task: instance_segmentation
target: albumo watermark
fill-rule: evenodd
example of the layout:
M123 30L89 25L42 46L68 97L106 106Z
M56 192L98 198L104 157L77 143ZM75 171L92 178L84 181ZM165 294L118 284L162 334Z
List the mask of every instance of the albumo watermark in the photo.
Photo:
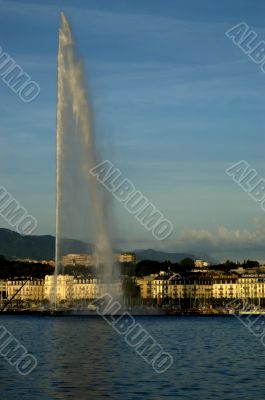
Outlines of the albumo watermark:
M0 46L0 77L5 84L15 93L18 94L21 100L26 103L30 103L37 98L40 92L40 86L34 81L31 78L16 62L7 52L4 52Z
M265 211L265 178L258 178L258 172L254 168L250 168L249 164L244 160L242 160L226 169L226 174L232 178L255 202L259 203L262 210Z
M113 164L108 160L105 160L88 171L120 202L123 203L125 209L137 219L147 230L151 231L153 236L158 240L164 240L170 236L174 229L173 224L167 219L164 216L143 194L142 192L136 189L134 184L127 178L123 179L121 171L117 168L114 168Z
M247 301L243 301L239 299L235 299L228 303L226 307L229 311L233 310L232 314L248 329L251 334L258 338L263 346L265 347L265 316L262 314L257 314L253 309L253 305Z
M97 314L101 316L118 334L122 335L126 343L147 363L152 366L152 367L156 373L161 374L167 371L173 364L174 360L171 354L163 350L162 346L138 323L136 323L135 319L130 313L126 311L119 315L122 309L121 304L113 299L113 298L109 293L105 293L99 298L94 301Z
M4 358L11 366L16 368L17 372L21 375L25 376L30 374L36 367L38 363L36 357L29 353L27 349L13 336L11 332L6 329L3 325L0 325L0 356L4 357Z
M260 64L260 68L263 73L265 73L265 40L259 40L256 32L252 30L245 22L241 22L230 29L225 32L226 36L233 41L233 43L237 46L256 64Z
M8 192L6 188L2 186L0 189L0 214L3 218L10 226L15 227L16 231L22 235L28 235L33 233L36 229L38 225L36 218L29 214L27 210L13 197L11 193Z

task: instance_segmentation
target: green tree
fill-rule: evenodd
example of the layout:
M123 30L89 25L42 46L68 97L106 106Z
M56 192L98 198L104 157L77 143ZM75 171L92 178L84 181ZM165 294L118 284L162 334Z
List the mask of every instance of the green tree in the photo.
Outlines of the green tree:
M255 268L259 268L260 266L259 262L258 261L248 260L246 261L244 261L244 263L242 265L243 268L250 268L248 269Z
M191 260L193 259L187 257L187 258L182 259L180 262L181 270L188 271L192 270L194 268L195 264L194 265L194 260Z
M130 277L124 277L122 287L123 285L123 292L126 303L130 305L135 305L140 298L140 288L136 283L134 279Z

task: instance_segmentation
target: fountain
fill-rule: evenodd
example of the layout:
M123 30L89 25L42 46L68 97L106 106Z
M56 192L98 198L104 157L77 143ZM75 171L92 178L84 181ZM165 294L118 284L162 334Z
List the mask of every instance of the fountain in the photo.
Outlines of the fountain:
M57 160L56 183L56 264L54 278L54 287L52 291L53 302L56 298L58 276L64 274L64 268L62 262L62 256L71 252L71 242L67 238L81 239L85 243L93 243L93 252L98 263L103 264L103 282L111 284L116 268L116 264L113 256L108 215L108 200L101 184L89 173L90 169L97 165L100 161L99 153L96 148L91 109L86 88L83 62L77 52L70 25L65 15L61 12L61 25L59 35L58 68L57 128Z

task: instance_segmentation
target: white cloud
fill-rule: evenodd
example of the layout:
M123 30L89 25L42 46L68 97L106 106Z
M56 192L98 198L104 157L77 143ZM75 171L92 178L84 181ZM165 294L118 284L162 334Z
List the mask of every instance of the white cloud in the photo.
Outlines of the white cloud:
M216 231L212 232L206 230L184 229L180 235L177 242L178 248L184 250L195 251L218 252L237 251L244 250L259 251L264 248L265 238L265 220L256 217L253 222L254 226L253 230L243 229L231 230L224 226L218 227Z

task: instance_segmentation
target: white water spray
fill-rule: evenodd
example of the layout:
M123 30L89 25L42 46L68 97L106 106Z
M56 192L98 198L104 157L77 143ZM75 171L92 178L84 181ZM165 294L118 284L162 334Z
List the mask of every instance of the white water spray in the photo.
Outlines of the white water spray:
M56 246L55 291L58 273L63 275L62 256L67 253L71 253L71 249L67 247L70 243L65 238L73 238L93 243L96 257L103 266L105 282L111 283L115 266L112 250L108 217L108 206L103 188L97 180L89 173L90 169L99 163L99 158L96 152L91 114L91 110L88 99L84 77L83 61L76 55L75 45L69 23L65 16L61 12L61 26L59 34L58 73L57 125L57 146L56 219Z

